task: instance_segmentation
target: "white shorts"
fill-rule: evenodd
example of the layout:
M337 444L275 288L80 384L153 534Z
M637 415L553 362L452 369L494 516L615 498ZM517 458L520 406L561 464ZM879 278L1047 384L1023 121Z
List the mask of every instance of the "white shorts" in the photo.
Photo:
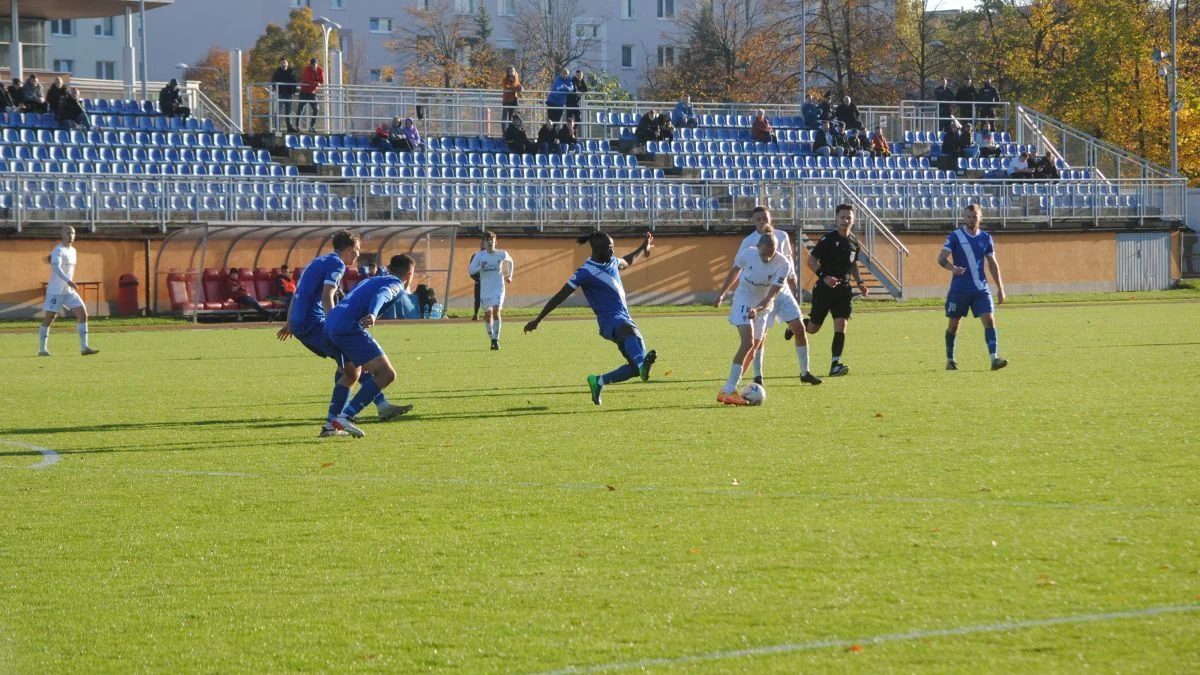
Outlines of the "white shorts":
M498 306L502 308L505 297L503 289L498 292L491 292L481 291L481 306L485 308L489 308Z
M788 324L792 321L799 319L803 319L803 315L801 307L799 303L792 294L789 289L785 288L776 295L773 308L768 318L766 326L768 329L776 323Z
M765 334L770 311L758 312L753 320L749 318L749 311L754 305L739 300L735 298L729 316L729 323L734 326L750 325L753 339L757 340L762 339Z
M84 306L83 300L76 291L68 288L65 292L54 295L47 295L43 309L45 312L56 314L63 310L72 310Z

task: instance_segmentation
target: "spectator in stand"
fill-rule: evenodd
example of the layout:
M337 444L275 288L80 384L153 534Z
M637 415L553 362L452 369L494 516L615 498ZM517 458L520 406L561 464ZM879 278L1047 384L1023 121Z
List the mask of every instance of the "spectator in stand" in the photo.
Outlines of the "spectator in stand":
M948 78L943 77L941 85L934 90L934 96L938 103L938 107L939 130L946 132L952 127L951 122L952 112L951 105L955 98L954 91L950 88Z
M286 305L290 304L296 291L296 282L291 278L288 265L282 264L274 276L272 287L273 295L271 299L278 301Z
M57 118L60 124L72 130L79 128L91 130L92 124L81 99L77 88L72 88L62 97L57 114Z
M820 119L823 121L832 121L834 118L834 109L832 96L832 92L827 91L819 105L820 113Z
M978 100L981 104L998 103L1000 99L997 89L994 87L990 78L986 78L982 87L978 90L977 95ZM994 120L995 116L995 105L978 105L978 118L983 119Z
M390 140L392 127L387 122L383 122L376 128L374 133L369 142L370 148L383 152L392 151L393 147Z
M554 126L548 118L540 128L537 135L537 152L540 154L553 154L559 152L557 134Z
M9 92L9 88L2 85L0 85L0 112L4 112L15 111L16 106Z
M276 316L261 305L247 290L240 280L237 268L230 268L227 273L225 284L225 290L226 298L248 309L253 309L269 320L273 320Z
M1030 164L1034 178L1053 180L1058 180L1061 176L1058 170L1056 160L1048 149L1042 158L1031 160Z
M881 127L876 127L871 138L871 153L873 157L891 157L890 145L883 132Z
M309 131L313 133L316 129L318 112L317 97L318 92L325 82L325 74L323 69L318 63L317 58L312 58L309 63L302 72L299 98L300 102L296 109L297 127L299 131L303 131L302 122L302 116L306 107L310 106L310 124Z
M23 94L24 104L26 112L46 113L48 109L43 88L38 79L36 74L30 74L23 86Z
M657 131L657 113L653 110L648 110L639 120L638 124L635 131L635 135L638 140L644 143L658 140Z
M954 170L957 165L957 159L959 155L959 131L961 127L957 120L953 120L954 125L950 129L943 133L943 138L941 150L940 167L944 170Z
M976 102L978 99L978 92L974 85L971 77L967 77L966 81L956 92L955 98L959 106L959 116L968 119L974 119L976 115Z
M805 101L802 106L801 110L805 125L807 129L815 130L820 128L821 116L821 108L814 100L812 94L805 93Z
M671 119L674 126L678 128L698 128L698 118L695 113L691 101L690 95L685 94L677 103L672 112Z
M754 141L766 143L776 143L777 139L770 122L767 117L764 109L759 109L753 122L751 132L751 137Z
M166 86L164 86L159 95L159 105L161 114L167 117L172 117L179 116L186 120L190 115L190 109L184 105L183 96L176 79L171 79Z
M578 124L582 123L581 104L583 98L583 94L587 92L588 88L583 71L577 69L571 80L573 91L567 94L566 103L566 120L573 120Z
M846 139L845 143L846 155L852 157L866 155L866 148L860 135L856 129L849 129L846 134Z
M565 124L558 131L557 138L560 152L566 153L571 152L577 152L579 148L574 119L568 118Z
M271 80L275 85L278 102L278 114L285 125L288 133L298 133L293 122L292 112L293 100L296 94L298 80L294 70L290 65L288 59L282 58L277 69L273 73Z
M15 110L22 110L24 105L24 95L23 84L19 78L13 78L12 83L8 88L8 93Z
M975 141L980 150L980 157L997 157L1002 153L995 140L995 135L992 130L992 123L983 121L975 135Z
M507 128L504 133L504 139L510 150L510 152L518 154L531 154L535 153L537 149L537 145L528 139L524 126L523 119L519 113L514 113Z
M574 92L574 85L568 69L563 68L553 82L551 91L548 95L546 100L548 120L557 125L562 118L568 94Z
M502 119L501 124L502 132L506 130L519 104L519 97L523 90L519 74L514 66L509 66L502 82Z
M826 156L844 156L845 152L837 140L831 128L831 123L828 121L823 121L820 128L815 134L813 146L813 152L819 155Z
M1006 175L1012 179L1029 179L1034 177L1029 165L1029 153L1022 151L1019 155L1012 158L1005 170Z
M424 144L412 118L405 118L401 124L399 116L393 118L392 126L389 131L389 140L394 150L401 152L419 152L424 150Z
M659 114L656 119L655 124L656 133L658 140L665 141L673 141L675 134L675 128L671 121L669 116L664 112Z
M975 144L972 124L969 121L961 126L957 134L958 158L978 158L980 155L980 147Z
M860 112L856 104L853 103L850 96L845 96L842 104L838 106L835 115L836 119L842 122L845 126L847 130L864 130Z
M47 105L47 111L57 115L63 98L67 94L61 77L56 77L46 94L45 100Z

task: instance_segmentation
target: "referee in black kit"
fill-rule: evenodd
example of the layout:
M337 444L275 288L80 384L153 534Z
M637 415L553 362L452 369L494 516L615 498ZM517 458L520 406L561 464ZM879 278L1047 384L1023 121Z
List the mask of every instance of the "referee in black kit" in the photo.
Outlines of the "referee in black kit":
M848 322L851 317L853 292L849 280L851 276L864 298L869 292L862 280L857 266L861 247L850 238L855 222L855 213L852 205L841 204L836 207L837 228L823 235L808 256L807 264L818 276L812 292L812 306L806 325L807 333L814 334L819 331L827 315L834 317L834 333L831 350L832 360L829 377L847 375L850 367L841 362Z

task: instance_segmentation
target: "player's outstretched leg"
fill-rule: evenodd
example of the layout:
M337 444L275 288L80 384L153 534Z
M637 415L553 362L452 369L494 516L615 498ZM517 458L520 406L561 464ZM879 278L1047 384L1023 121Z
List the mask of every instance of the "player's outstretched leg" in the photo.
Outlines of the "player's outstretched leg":
M492 308L492 334L493 338L492 343L492 349L496 350L500 350L500 342L501 324L502 324L500 307L497 305Z
M835 319L835 330L831 346L831 364L829 376L833 377L845 375L849 373L849 367L841 362L841 359L845 343L846 319Z
M1002 369L1008 365L1008 361L998 357L998 338L993 315L987 314L981 317L985 330L985 340L991 360L991 370L997 370Z
M381 391L372 401L376 407L379 421L388 421L411 411L413 407L411 404L397 405L391 403ZM368 380L372 380L374 376L369 373L364 371L360 378L360 384L365 384Z
M946 357L947 361L945 370L954 371L958 370L955 359L955 350L957 334L959 326L959 321L954 318L950 318L945 337Z
M800 378L802 382L814 385L818 385L822 383L821 379L813 374L810 370L809 351L808 346L807 335L801 320L798 319L788 323L789 330L792 334L794 341L797 356L801 372Z
M760 385L763 385L763 364L765 356L765 338L758 345L753 354L754 382Z
M39 349L38 356L47 357L52 355L48 350L48 338L51 326L56 318L56 315L48 313L39 329Z
M491 345L490 347L493 351L498 349L497 340L494 330L494 317L492 307L486 307L484 314L484 324Z
M81 306L74 309L73 311L77 321L77 332L80 342L81 355L85 356L97 354L100 351L92 348L89 344L88 339L88 315L85 307Z
M335 422L340 416L349 398L350 389L357 377L353 375L348 376L344 371L336 371L335 376L335 382L328 413L327 420L318 436L322 437L343 436L350 434L347 430L336 427Z
M748 405L747 401L737 392L741 377L753 352L759 345L759 341L754 339L752 326L747 324L737 326L740 342L732 361L730 373L725 384L717 395L717 402L727 405L742 406Z

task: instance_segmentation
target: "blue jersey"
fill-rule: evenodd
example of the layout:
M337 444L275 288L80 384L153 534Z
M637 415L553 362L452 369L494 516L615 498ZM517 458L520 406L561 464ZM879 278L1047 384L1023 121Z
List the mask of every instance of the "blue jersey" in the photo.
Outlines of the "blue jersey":
M354 331L360 320L369 314L378 317L383 308L404 292L404 285L396 276L386 275L362 280L330 313L326 321L326 333Z
M600 325L602 332L608 325L622 321L633 322L626 303L626 298L619 270L619 265L622 259L614 256L608 263L601 263L589 258L573 275L566 283L572 288L581 288Z
M989 233L982 231L976 236L971 236L965 228L958 228L948 236L943 248L951 253L953 264L967 269L966 274L953 276L950 287L950 292L983 291L989 290L985 273L985 257L994 254L993 240Z
M296 309L292 314L290 327L293 333L299 334L320 326L325 319L322 297L325 286L339 286L346 267L336 252L324 255L315 259L305 268L297 285L293 299Z

